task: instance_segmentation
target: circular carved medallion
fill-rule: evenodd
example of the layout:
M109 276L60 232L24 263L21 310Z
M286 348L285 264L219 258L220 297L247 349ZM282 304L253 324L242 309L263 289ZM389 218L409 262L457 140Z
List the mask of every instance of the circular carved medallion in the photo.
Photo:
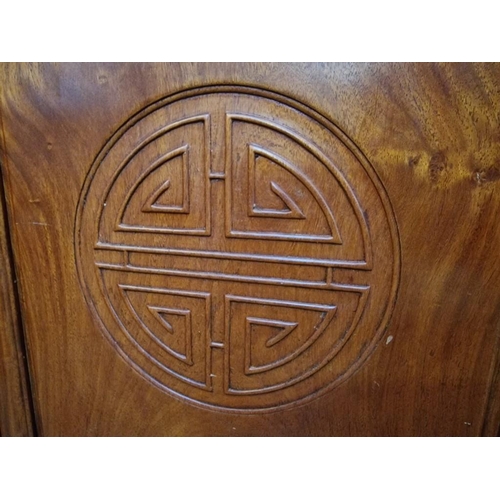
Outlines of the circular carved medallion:
M186 91L154 103L126 122L107 143L94 163L81 194L75 236L78 271L87 302L111 343L131 366L159 388L187 402L218 409L243 412L270 411L304 403L339 384L359 368L381 338L393 308L399 277L399 242L394 218L387 196L375 172L351 141L330 121L297 101L266 91L244 87L217 86Z

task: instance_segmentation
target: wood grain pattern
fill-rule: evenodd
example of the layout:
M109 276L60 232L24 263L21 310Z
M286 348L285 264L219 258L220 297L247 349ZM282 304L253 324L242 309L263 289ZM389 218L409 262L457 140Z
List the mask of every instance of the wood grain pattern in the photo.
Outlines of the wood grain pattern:
M43 435L436 435L473 436L498 434L498 336L500 332L500 267L498 263L500 192L500 65L492 64L24 64L2 66L2 107L7 164L3 164L33 381L39 428ZM328 271L323 279L315 261L307 271L291 262L262 262L242 268L233 254L263 255L267 248L288 258L325 260L325 248L344 248L331 243L309 243L302 238L288 241L275 235L323 235L329 226L317 215L309 227L301 222L317 209L314 191L300 191L291 172L300 163L316 187L328 190L333 184L315 170L316 160L285 139L252 123L234 124L234 157L228 161L228 147L211 149L210 190L193 184L195 195L186 195L185 169L204 169L198 125L177 136L175 130L149 156L146 148L134 174L134 162L109 202L90 188L89 173L99 154L121 125L150 105L184 90L223 85L244 86L286 97L317 112L357 146L384 186L397 222L401 252L400 285L391 321L368 359L343 383L309 402L270 413L229 413L205 409L159 390L115 353L124 344L104 341L103 332L120 328L101 323L86 301L77 272L82 263L88 278L91 264L76 253L73 242L82 195L99 219L98 202L106 203L99 236L123 246L118 252L107 252L107 265L122 267L105 275L105 290L131 290L128 299L155 337L169 342L161 358L188 367L202 354L181 339L202 331L196 299L173 303L161 289L189 290L216 296L266 298L254 279L277 277L303 282L309 274L317 281L352 282L345 269ZM280 378L263 379L266 367L295 352L308 336L299 325L308 315L282 315L276 301L271 311L241 308L239 298L231 305L214 307L212 324L224 325L228 317L257 344L249 359L242 344L235 344L234 358L244 374L235 379L240 389L257 389L256 380L275 383ZM355 182L356 169L335 150L322 145L322 130L304 117L291 120L282 102L273 113L263 100L251 102L236 98L230 112L256 116L299 133L333 156L358 195L368 181ZM154 125L166 125L206 108L210 118L227 100L211 108L195 96L176 110L167 106ZM360 204L367 211L368 233L382 243L390 239L379 210L371 208L375 196L367 194ZM322 303L310 291L301 296L293 287L287 297L275 287L277 301ZM240 195L227 199L227 167L237 176L246 170L254 175L239 179ZM195 286L193 272L235 276L233 292L206 276ZM143 120L134 135L124 135L123 151L130 150L151 131ZM332 231L332 241L345 238L348 208L333 210L339 235ZM135 236L125 230L116 232L113 217L123 213L123 223L154 229ZM138 273L127 274L131 268L183 270L185 277ZM122 251L129 235L135 248L177 248L176 253ZM104 190L112 182L105 168L97 168L91 182ZM285 402L316 391L322 383L316 381L299 392L282 394ZM213 145L224 144L228 125L212 127ZM214 365L224 366L224 348L212 346ZM123 155L112 147L106 157L111 169ZM385 287L380 277L371 283L374 301ZM184 227L201 232L195 245L190 235L174 234ZM128 315L116 292L111 293L110 305ZM238 232L255 233L254 243L239 238ZM303 366L322 353L318 343ZM159 177L140 178L149 165ZM97 233L87 232L83 244L92 245ZM223 201L235 199L235 210L226 211ZM158 343L150 337L149 349L159 356ZM124 330L132 332L135 319L129 315ZM131 192L129 208L120 213L127 192ZM268 188L252 192L252 179ZM207 258L207 250L220 252L220 259ZM248 408L274 403L264 398ZM228 239L221 238L220 228L230 228ZM168 328L185 333L174 340ZM205 245L216 231L215 248ZM216 344L225 344L223 336L211 339ZM168 179L161 172L168 168L174 175ZM253 148L237 150L241 141ZM373 335L372 326L360 334ZM191 137L189 149L181 140ZM355 251L355 243L343 247Z
M0 436L32 436L34 431L31 412L29 385L20 319L20 313L16 300L16 294L13 271L13 263L11 258L8 225L5 210L5 200L2 180L0 175Z

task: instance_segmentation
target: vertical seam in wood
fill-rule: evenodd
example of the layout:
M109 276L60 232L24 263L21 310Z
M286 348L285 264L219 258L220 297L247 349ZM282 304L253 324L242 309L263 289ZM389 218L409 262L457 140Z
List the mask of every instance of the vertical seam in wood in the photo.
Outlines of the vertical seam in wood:
M0 201L3 213L3 223L6 237L5 242L7 254L6 257L10 268L13 309L14 316L13 320L17 327L13 333L15 348L17 352L17 365L19 374L20 388L22 395L22 399L26 404L24 410L24 414L26 427L28 433L34 436L38 436L38 432L37 421L34 409L34 404L32 386L32 378L28 361L26 340L21 308L14 254L12 243L12 233L9 219L10 215L8 209L6 197L7 193L4 177L4 164L7 160L6 138L2 116L1 103L0 101L0 129L2 144L0 148L1 153L3 148L3 160L0 156Z

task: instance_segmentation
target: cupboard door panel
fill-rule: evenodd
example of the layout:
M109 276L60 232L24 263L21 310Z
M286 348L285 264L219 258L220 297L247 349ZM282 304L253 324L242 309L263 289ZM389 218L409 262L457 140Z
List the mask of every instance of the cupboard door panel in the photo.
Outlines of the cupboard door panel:
M42 435L476 435L498 433L497 361L500 320L499 209L499 65L411 64L23 64L2 66L3 165L38 424Z

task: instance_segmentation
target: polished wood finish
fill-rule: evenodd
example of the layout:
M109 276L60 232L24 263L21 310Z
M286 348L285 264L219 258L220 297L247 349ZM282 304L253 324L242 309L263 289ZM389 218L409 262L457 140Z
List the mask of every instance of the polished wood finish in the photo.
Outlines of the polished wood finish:
M499 64L23 64L2 66L3 165L38 427L44 435L497 435L499 425L498 377L500 202L500 119Z
M24 340L22 334L20 313L17 302L17 297L9 237L8 225L4 204L5 200L3 186L0 181L0 436L32 436L34 431L31 411L29 385L24 347Z

